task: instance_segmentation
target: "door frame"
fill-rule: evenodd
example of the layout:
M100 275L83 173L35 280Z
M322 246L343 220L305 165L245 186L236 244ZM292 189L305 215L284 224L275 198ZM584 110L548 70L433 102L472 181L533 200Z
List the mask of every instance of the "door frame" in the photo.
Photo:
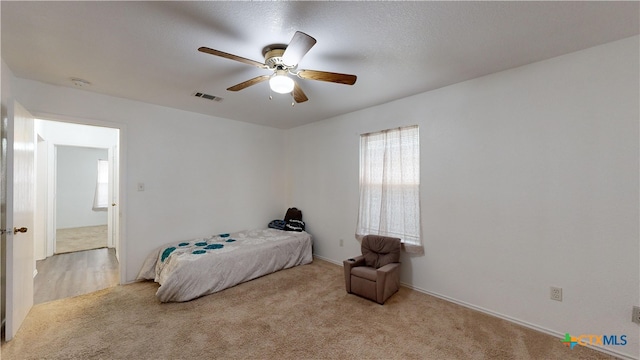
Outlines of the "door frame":
M123 284L127 283L126 276L126 259L127 255L126 238L123 234L126 234L126 187L124 186L126 177L126 124L115 122L84 118L70 117L34 111L32 114L37 119L70 124L85 125L116 129L120 131L117 143L117 149L109 149L109 157L113 156L117 179L119 184L117 194L113 194L113 201L116 205L115 210L109 210L114 212L118 215L114 217L113 238L108 241L113 244L116 249L116 254L118 261L120 278L118 283ZM47 224L47 233L51 236L51 228L55 228L55 223ZM48 191L55 191L54 184L50 184ZM49 154L49 159L53 158L55 154ZM55 144L50 144L48 145L55 149Z

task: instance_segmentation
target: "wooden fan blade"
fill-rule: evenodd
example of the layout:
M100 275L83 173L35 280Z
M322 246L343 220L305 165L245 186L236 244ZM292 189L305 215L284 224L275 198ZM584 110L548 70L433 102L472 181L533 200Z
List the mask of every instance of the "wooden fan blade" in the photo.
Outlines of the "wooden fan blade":
M344 84L348 85L352 85L357 81L357 76L355 75L337 73L321 71L313 70L302 70L296 74L301 78L306 79L323 81Z
M261 68L266 69L267 67L265 64L249 59L217 50L206 47L199 47L198 51L225 58L232 60L238 61L243 63Z
M295 81L294 84L293 97L296 103L301 103L307 101L308 99L304 92L303 91Z
M269 75L262 75L243 82L228 88L226 89L229 91L238 91L244 89L248 87L267 80L272 76Z
M302 58L316 43L316 39L302 32L298 31L297 30L282 56L282 59L285 65L289 66L293 66L297 65Z

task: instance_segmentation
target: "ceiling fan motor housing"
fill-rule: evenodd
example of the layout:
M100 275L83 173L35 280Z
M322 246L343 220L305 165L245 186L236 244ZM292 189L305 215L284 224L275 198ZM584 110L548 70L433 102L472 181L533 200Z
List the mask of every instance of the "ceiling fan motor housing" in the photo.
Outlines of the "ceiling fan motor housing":
M283 61L282 56L286 49L273 49L266 52L265 57L265 65L267 65L269 69L278 69L287 70L291 67L286 66Z

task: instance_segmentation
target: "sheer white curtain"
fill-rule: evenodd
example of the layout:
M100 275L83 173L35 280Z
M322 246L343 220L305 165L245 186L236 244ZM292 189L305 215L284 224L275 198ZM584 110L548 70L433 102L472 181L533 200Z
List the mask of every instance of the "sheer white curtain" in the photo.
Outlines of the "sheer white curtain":
M108 208L108 160L98 160L97 177L97 181L95 194L94 198L93 209L95 211L106 211Z
M407 252L418 253L424 252L421 237L420 202L419 188L420 182L420 166L419 155L420 151L419 136L419 129L417 125L408 127L392 129L374 133L362 134L360 140L360 199L358 223L356 233L358 239L367 234L375 234L400 238Z

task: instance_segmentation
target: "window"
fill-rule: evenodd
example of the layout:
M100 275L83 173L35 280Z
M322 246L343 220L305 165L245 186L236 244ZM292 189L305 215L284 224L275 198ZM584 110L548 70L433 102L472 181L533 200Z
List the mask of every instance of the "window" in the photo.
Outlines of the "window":
M96 192L95 192L93 208L94 211L106 211L108 208L108 160L98 160L97 179Z
M407 252L422 252L419 187L420 183L419 138L419 129L416 125L408 127L392 129L374 133L363 134L360 138L360 198L358 222L356 236L360 239L363 235L374 234L400 238Z

